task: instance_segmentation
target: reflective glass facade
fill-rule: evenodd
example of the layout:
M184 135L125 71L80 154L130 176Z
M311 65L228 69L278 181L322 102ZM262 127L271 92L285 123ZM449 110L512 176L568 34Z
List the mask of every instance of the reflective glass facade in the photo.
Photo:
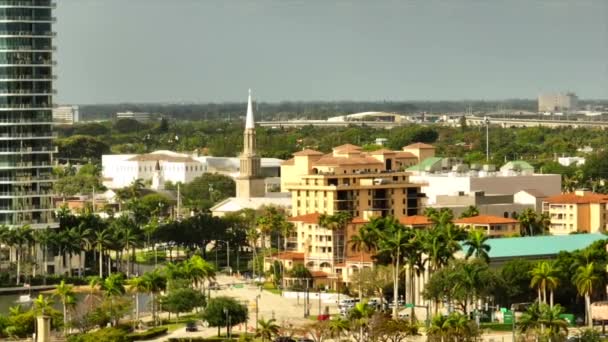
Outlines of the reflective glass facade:
M35 227L56 227L52 202L52 161L54 151L52 125L53 69L54 65L53 54L52 9L56 6L52 0L0 0L0 224L14 226L29 224Z

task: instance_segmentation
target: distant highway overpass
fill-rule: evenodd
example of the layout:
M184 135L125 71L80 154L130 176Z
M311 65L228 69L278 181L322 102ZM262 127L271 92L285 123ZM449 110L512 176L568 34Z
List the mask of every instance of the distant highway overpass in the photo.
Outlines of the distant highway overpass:
M377 128L384 128L389 129L394 127L407 125L412 123L407 121L401 122L375 121L337 121L315 120L289 120L285 121L263 121L256 123L260 126L265 127L273 127L277 128L284 127L303 127L307 126L326 127L345 127L353 125L360 126L367 126Z
M497 118L489 117L490 123L492 125L500 125L503 127L547 127L551 128L564 127L574 127L572 128L584 127L601 128L603 129L608 128L608 121L596 121L562 120L529 119L507 118ZM485 125L484 117L468 116L466 118L468 125Z

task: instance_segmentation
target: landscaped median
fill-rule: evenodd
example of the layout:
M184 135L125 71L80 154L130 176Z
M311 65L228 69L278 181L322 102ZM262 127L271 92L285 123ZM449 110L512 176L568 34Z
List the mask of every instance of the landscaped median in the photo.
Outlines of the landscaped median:
M127 342L147 340L155 338L166 334L168 330L166 327L155 327L142 332L127 333L125 330L117 328L105 328L84 334L80 334L69 336L67 340L70 342Z

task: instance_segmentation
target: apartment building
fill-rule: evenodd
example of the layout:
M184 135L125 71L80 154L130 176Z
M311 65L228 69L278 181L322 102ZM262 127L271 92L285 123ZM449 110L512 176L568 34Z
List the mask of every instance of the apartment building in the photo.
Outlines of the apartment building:
M543 200L543 212L548 213L551 221L550 228L550 233L554 235L561 235L579 232L594 233L606 231L607 217L608 195L601 194L580 190L574 192L548 197Z
M520 224L518 220L512 218L489 215L479 215L470 217L453 220L455 225L469 230L475 229L484 231L489 237L495 237L514 236L520 232Z
M578 97L573 93L546 93L538 96L538 112L554 112L573 111L578 108Z
M332 153L326 154L312 150L306 150L295 153L292 158L281 165L282 189L291 193L292 201L292 216L290 220L297 228L292 252L303 253L305 265L314 273L316 285L321 281L335 287L348 280L353 273L373 265L371 256L352 252L346 243L355 232L373 216L389 216L404 217L418 215L421 211L423 195L420 191L420 185L410 182L408 173L404 169L419 162L423 158L434 155L434 147L424 144L415 144L405 147L400 152L386 149L370 152L366 152L356 145L346 144L334 148ZM340 212L348 212L353 219L345 230L330 230L319 224L319 217L323 214L332 215ZM274 259L286 263L290 261L278 254Z

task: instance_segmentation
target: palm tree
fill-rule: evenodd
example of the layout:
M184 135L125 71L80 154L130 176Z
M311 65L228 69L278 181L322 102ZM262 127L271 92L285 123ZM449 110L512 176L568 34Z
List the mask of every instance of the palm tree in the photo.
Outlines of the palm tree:
M204 281L210 281L215 279L215 269L213 265L208 262L198 255L194 255L189 259L184 262L181 266L182 275L189 280L194 284L195 288L202 288L204 293Z
M478 216L480 213L479 214L479 209L475 206L474 205L470 205L463 211L459 217L460 218L465 218Z
M98 287L100 287L103 280L101 277L96 276L92 276L88 278L89 292L85 298L85 302L89 302L89 310L92 311L96 300L100 300L97 294Z
M537 302L528 307L528 308L518 321L519 330L523 333L537 338L542 337L548 340L563 340L568 331L567 327L568 325L567 321L560 317L564 310L559 304L556 305L552 308L545 304ZM564 331L564 335L560 334Z
M374 237L373 230L368 229L365 225L359 229L359 233L352 236L349 242L351 245L351 251L360 253L360 266L363 267L363 262L364 252L369 253L376 245ZM362 279L359 279L359 300L362 301Z
M468 247L466 255L466 259L468 259L473 255L477 258L489 263L490 259L489 254L491 247L487 244L488 236L481 230L476 229L469 232L467 240L462 244L466 247Z
M342 333L348 330L349 326L349 321L345 319L340 316L336 316L338 317L335 317L329 321L329 325L328 327L331 334L332 338L337 338L337 342L340 342L341 340Z
M256 268L257 256L257 245L261 235L257 228L255 227L250 227L246 232L246 236L248 244L249 244L252 249L253 254L252 267L252 273L255 279Z
M15 258L17 267L16 274L16 284L19 285L21 278L21 263L23 258L24 252L24 246L31 244L31 241L33 241L32 229L27 225L20 227L3 232L5 243L10 247L15 249Z
M258 328L256 328L256 332L255 336L262 339L263 342L267 341L271 341L274 336L278 335L280 327L277 323L275 319L264 320L262 317L258 322Z
M59 297L62 303L63 307L63 315L64 331L64 335L67 335L68 320L67 311L68 304L75 300L75 294L73 290L73 286L66 284L63 279L60 284L56 288L54 292L55 296Z
M43 296L42 294L39 294L37 298L33 301L34 312L38 315L46 315L47 312L51 312L53 308L53 302L51 298L47 296Z
M591 317L590 306L591 305L590 300L591 296L593 293L593 287L598 284L600 278L597 273L593 261L583 266L579 266L573 278L573 282L577 288L579 295L584 296L585 300L585 305L586 321L589 327L593 327L593 321Z
M54 232L49 228L44 228L46 229L41 229L34 231L33 237L36 242L41 246L42 254L42 262L41 269L44 279L46 285L46 277L47 273L46 264L48 252L48 247L53 237Z
M105 229L101 229L94 232L92 244L95 245L98 253L99 260L99 277L103 279L103 262L104 248L108 246L112 243L111 238L111 231L107 228Z
M134 293L135 301L135 305L136 315L135 320L137 324L139 321L139 293L146 293L150 292L148 288L148 283L144 277L133 277L135 278L128 279L126 283L129 285L129 291Z
M163 275L156 269L152 270L154 271L147 272L141 277L146 284L146 288L151 298L153 319L155 326L157 321L156 318L156 303L155 296L162 291L167 290L167 278Z
M110 299L110 310L111 312L114 305L115 299L125 294L125 280L122 274L118 273L114 273L106 277L101 284L101 288L104 292L104 296ZM114 327L117 323L116 318L113 323Z
M130 274L130 268L131 270L130 261L131 261L129 253L131 249L139 245L141 241L141 237L139 233L139 230L134 221L126 215L123 215L113 222L112 225L115 231L119 237L120 243L125 252L127 267L126 272L127 278Z
M83 264L83 260L82 255L83 251L87 250L91 245L90 240L91 242L91 236L92 232L91 229L85 227L83 221L79 226L71 228L69 232L70 238L77 242L78 246L78 257L79 261L78 276L82 276L82 272L84 267Z
M393 311L392 315L394 320L398 318L398 293L400 264L405 254L405 250L408 246L409 240L414 237L412 231L407 229L402 225L393 217L387 217L382 219L384 220L384 229L379 232L379 254L385 254L390 258L393 268Z
M358 328L359 332L359 336L358 341L362 342L366 340L364 334L365 331L369 324L370 319L373 315L375 311L366 301L357 303L349 312L348 315L348 320L352 323L355 328Z
M553 307L553 292L559 283L559 274L560 272L553 262L542 261L538 263L530 273L532 277L530 287L535 288L536 286L538 293L538 299L539 303L547 304L547 289L550 289L550 306ZM542 293L542 299L540 298Z

